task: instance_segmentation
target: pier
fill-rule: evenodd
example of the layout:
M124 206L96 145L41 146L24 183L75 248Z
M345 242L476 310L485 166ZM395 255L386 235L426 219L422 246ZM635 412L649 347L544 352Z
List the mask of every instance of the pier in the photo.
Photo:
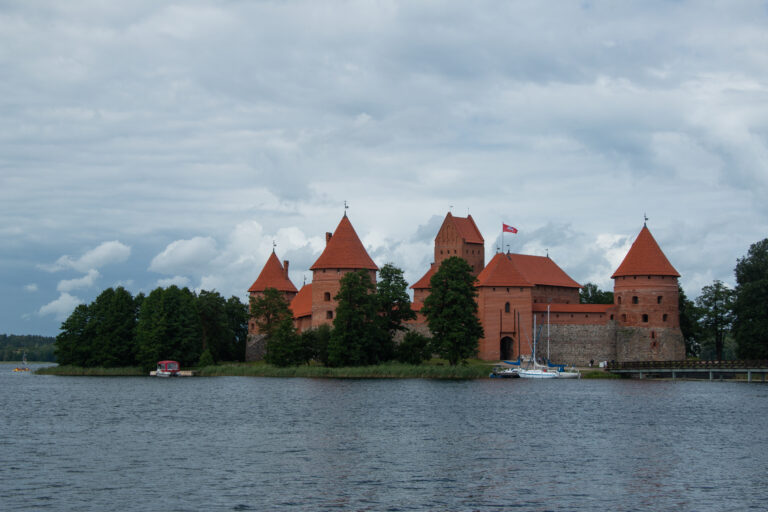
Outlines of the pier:
M765 382L768 371L768 360L703 361L690 360L682 361L657 361L611 362L606 366L606 370L612 373L631 376L635 376L640 379L651 377L672 378L705 379L712 380L736 377L734 376L745 374L748 382L752 382L754 376L759 376L761 382Z

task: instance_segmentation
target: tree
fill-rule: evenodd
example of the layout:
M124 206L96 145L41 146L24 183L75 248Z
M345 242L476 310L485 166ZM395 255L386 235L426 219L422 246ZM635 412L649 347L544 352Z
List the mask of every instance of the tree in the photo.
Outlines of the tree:
M195 303L195 294L185 287L181 289L173 285L166 289L156 288L142 301L136 331L137 355L138 363L146 368L152 368L158 360L169 359L179 361L182 366L192 366L198 362L203 351L202 344L201 329Z
M429 296L425 299L422 311L427 318L428 324L433 336L434 349L453 366L477 354L478 341L483 335L483 330L477 315L475 279L471 272L473 270L463 258L453 256L443 261L440 267L430 280L431 291Z
M334 327L328 345L328 365L333 366L349 366L375 364L391 356L391 351L388 350L387 335L382 318L378 314L378 299L375 293L375 286L366 270L346 273L340 280L340 292L333 298L337 301L336 314L333 323Z
M196 297L195 304L201 329L202 353L208 353L208 357L215 363L221 360L226 348L231 345L234 334L231 330L227 315L225 299L217 292L202 290Z
M222 359L228 361L244 361L246 343L248 332L248 319L249 317L248 306L235 296L231 296L227 301L225 305L225 310L229 327L232 333L232 339L222 347Z
M418 365L431 357L430 339L427 337L415 331L408 331L401 342L396 348L395 357L399 361L408 364Z
M580 303L585 304L614 304L614 296L613 292L600 290L596 284L592 283L586 283L579 292Z
M679 301L678 305L679 309L679 322L685 345L687 357L698 357L701 352L701 328L700 324L701 316L700 310L696 306L694 302L688 299L681 286L678 295Z
M696 304L701 314L700 326L701 325L705 336L714 341L716 360L723 360L723 348L726 335L730 332L733 319L733 290L730 289L719 280L715 280L712 285L708 285L703 288L701 294L696 300Z
M393 339L396 333L405 329L404 323L409 320L415 320L416 314L411 308L410 298L407 292L408 284L405 279L402 270L389 263L383 266L379 272L379 280L377 284L377 292L380 314L390 338Z
M738 260L735 269L736 282L734 308L734 335L737 347L737 356L744 359L768 359L768 292L768 238L750 246L747 256Z
M328 365L328 351L329 343L332 333L332 327L326 324L323 324L314 329L308 329L300 334L300 345L306 356L307 361L314 359L320 362L324 365Z
M56 360L59 365L65 365L84 366L92 343L92 330L90 320L91 316L89 306L81 303L73 311L67 319L61 324L61 332L57 335L55 345L55 352Z
M122 287L105 289L89 307L91 315L90 321L93 326L93 342L91 346L91 353L85 362L85 366L100 366L107 367L132 366L136 364L136 356L135 333L137 322L137 309L136 302L129 292Z
M260 333L270 337L286 318L292 319L292 313L288 303L283 294L274 288L266 288L262 296L255 298L251 297L251 315L254 319Z

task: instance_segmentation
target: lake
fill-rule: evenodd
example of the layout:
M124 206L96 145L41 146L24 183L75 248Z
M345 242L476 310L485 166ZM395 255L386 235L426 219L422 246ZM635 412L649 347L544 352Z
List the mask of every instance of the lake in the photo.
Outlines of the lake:
M548 380L492 379L476 381L289 379L234 377L161 379L39 376L12 373L13 365L0 365L0 510L369 510L374 511L453 510L590 511L595 510L712 511L735 510L766 510L768 501L768 386L761 383L610 380Z

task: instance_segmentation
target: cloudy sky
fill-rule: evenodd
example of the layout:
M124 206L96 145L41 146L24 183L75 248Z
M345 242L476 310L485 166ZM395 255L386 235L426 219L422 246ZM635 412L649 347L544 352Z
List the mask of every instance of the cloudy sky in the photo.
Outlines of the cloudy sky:
M717 278L733 285L733 267L753 243L768 236L768 4L763 1L514 2L414 1L105 1L0 2L0 332L56 335L61 322L80 302L90 302L105 288L122 284L134 294L171 283L245 297L276 242L278 256L291 262L291 279L300 287L324 244L324 233L336 228L348 200L350 219L375 261L400 266L411 284L429 268L436 231L449 208L459 217L471 213L486 239L486 260L499 248L502 221L517 227L520 233L504 237L511 251L550 256L577 281L612 287L610 277L643 224L643 217L677 271L689 297Z

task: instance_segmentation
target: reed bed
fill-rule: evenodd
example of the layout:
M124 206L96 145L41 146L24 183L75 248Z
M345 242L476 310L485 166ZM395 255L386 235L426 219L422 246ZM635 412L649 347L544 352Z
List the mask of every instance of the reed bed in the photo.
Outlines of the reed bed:
M318 365L309 365L286 367L282 368L262 363L250 364L240 364L232 363L205 367L198 370L196 374L200 376L252 376L286 378L290 377L311 378L370 379L392 379L415 378L442 379L470 379L487 378L491 368L487 365L470 364L462 366L436 365L429 364L421 365L411 365L399 363L386 363L369 366L332 368Z

